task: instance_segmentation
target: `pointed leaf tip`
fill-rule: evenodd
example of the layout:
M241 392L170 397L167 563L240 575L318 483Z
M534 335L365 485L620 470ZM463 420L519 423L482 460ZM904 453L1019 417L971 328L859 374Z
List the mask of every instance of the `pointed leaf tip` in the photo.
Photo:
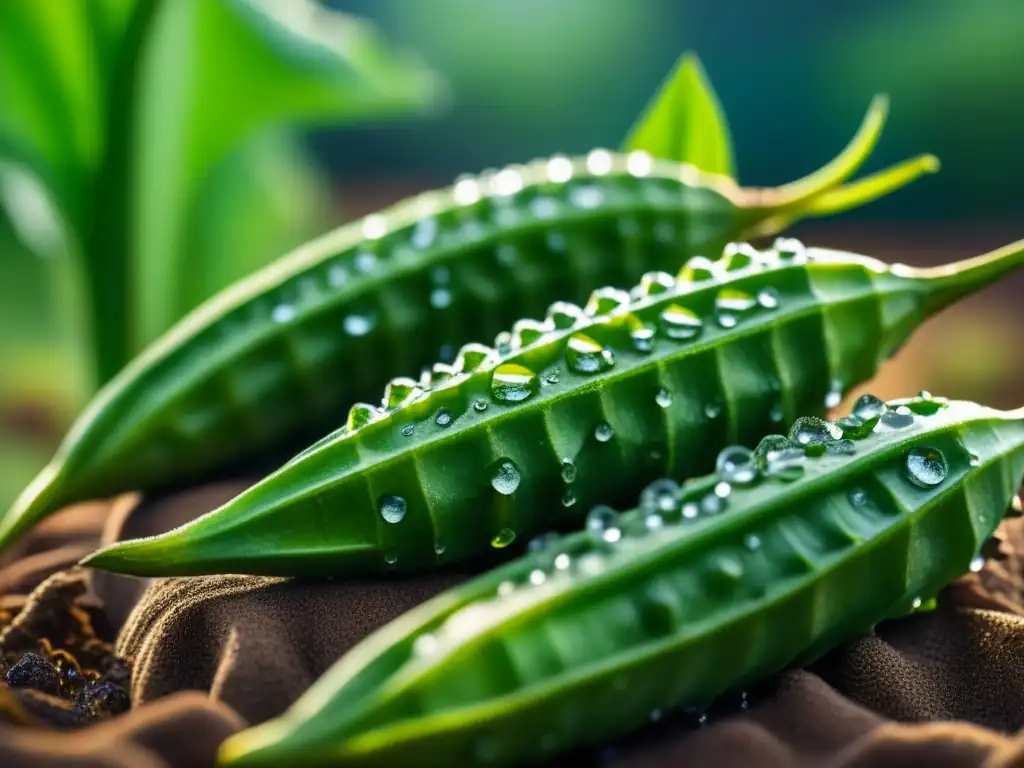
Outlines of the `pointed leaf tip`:
M732 141L724 111L697 56L691 51L681 55L672 71L665 79L632 127L623 145L624 151L643 150L657 157L691 164L706 172L735 177Z

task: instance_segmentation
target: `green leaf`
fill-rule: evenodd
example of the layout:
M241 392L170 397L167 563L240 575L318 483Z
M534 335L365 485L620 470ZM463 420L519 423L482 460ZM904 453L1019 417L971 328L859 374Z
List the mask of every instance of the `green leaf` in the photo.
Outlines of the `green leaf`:
M196 296L186 254L189 244L187 221L210 174L235 146L261 129L286 124L340 122L398 114L434 106L440 95L440 81L415 59L384 44L372 27L347 15L329 11L308 0L177 0L159 5L140 64L131 184L134 188L131 242L133 279L132 348L137 351L179 319L185 296Z
M269 130L247 141L216 166L191 201L185 234L189 244L182 255L183 271L187 276L176 312L183 315L220 290L328 228L331 220L330 197L327 181L319 175L294 136L281 130Z
M691 164L707 172L735 176L732 141L723 110L697 57L690 52L679 57L675 67L632 127L623 146L626 151L643 150L657 157Z

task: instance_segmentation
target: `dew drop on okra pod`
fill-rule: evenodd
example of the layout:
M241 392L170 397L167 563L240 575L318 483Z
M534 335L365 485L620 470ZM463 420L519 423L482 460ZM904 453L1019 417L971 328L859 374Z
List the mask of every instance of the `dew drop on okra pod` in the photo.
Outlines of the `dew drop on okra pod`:
M914 422L914 414L905 406L900 406L895 410L888 410L879 418L879 423L882 427L892 429L903 429L911 426Z
M539 388L539 380L535 373L521 365L513 363L504 363L495 369L492 376L491 387L492 396L500 403L512 403L521 402L536 394Z
M634 350L640 353L645 354L652 352L654 348L655 329L647 326L643 326L633 330L630 334L632 343Z
M806 455L803 448L795 447L785 447L778 450L770 450L766 453L764 474L768 477L775 478L787 482L791 482L800 478L805 470Z
M630 298L628 292L616 288L604 287L592 292L584 308L584 313L592 317L606 315L630 304Z
M679 280L692 283L697 283L712 280L715 276L715 264L706 258L701 256L695 256L688 260L678 274Z
M804 448L807 455L813 456L820 455L825 452L827 444L841 437L842 433L836 426L820 418L804 416L797 419L792 426L788 436L790 441Z
M757 297L757 301L760 306L765 309L776 309L779 305L779 292L773 287L766 287L758 292Z
M746 312L757 306L757 301L755 297L746 292L737 289L729 288L723 288L718 293L715 299L715 306L717 311L722 313L739 314Z
M658 406L662 408L667 408L671 406L672 402L672 394L662 387L655 396L655 401Z
M407 503L405 499L396 495L385 495L380 500L379 507L381 516L386 522L394 524L400 522L405 516L407 509Z
M602 421L595 428L594 433L595 439L601 442L608 442L614 435L614 430L611 425L606 422Z
M871 432L874 426L874 422L868 423L856 416L852 415L838 419L835 423L842 431L844 438L848 438L854 440L860 440L866 438Z
M704 410L705 416L709 419L714 419L721 415L723 408L723 402L719 397L706 404Z
M720 452L716 460L716 470L725 481L734 485L744 486L752 484L757 481L758 471L752 451L743 446L736 445L727 447Z
M612 352L590 337L581 333L576 333L569 337L566 348L566 363L570 371L577 374L589 374L600 373L611 369L614 365L614 356Z
M678 505L678 495L681 487L673 480L666 478L662 478L651 483L642 490L639 502L642 509L648 512L669 513L676 509Z
M907 454L905 465L905 474L912 483L922 488L930 488L939 485L945 478L948 472L948 466L944 456L938 449L923 447L914 447Z
M561 462L561 474L562 480L566 483L571 483L575 481L577 473L577 468L572 458L568 457L564 457Z
M511 528L503 527L495 535L491 541L491 546L497 549L500 549L508 546L516 539L516 534Z
M598 505L591 509L586 518L586 529L594 538L610 543L617 542L621 537L621 532L617 525L617 513L611 507L604 505Z
M672 304L661 313L660 317L662 333L668 338L675 340L689 340L694 338L700 333L703 323L699 316L691 310L676 304Z
M437 413L434 420L437 426L444 428L450 426L453 420L451 412L445 408L440 408Z
M886 404L881 400L875 396L870 394L865 394L858 399L854 405L852 415L863 421L869 428L873 428L875 424L887 409Z
M851 504L855 507L864 507L868 502L868 496L866 491L862 488L857 487L850 490L848 497Z
M499 493L505 495L510 495L515 492L519 485L521 480L521 474L519 468L511 459L503 458L496 461L492 468L491 481L492 487Z

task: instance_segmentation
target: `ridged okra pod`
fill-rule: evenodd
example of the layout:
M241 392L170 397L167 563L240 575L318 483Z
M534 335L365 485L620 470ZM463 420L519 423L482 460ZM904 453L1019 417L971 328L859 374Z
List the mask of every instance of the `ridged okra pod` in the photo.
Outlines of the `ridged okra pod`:
M552 300L584 301L590 291L604 284L629 285L651 269L672 269L688 256L718 252L730 240L776 232L798 219L845 210L886 194L937 166L934 158L925 156L842 187L874 147L884 121L885 101L876 101L851 145L831 163L807 178L776 189L742 189L729 179L636 152L623 155L598 149L581 158L554 157L458 180L452 187L419 195L323 236L207 301L151 346L98 394L70 430L55 456L0 522L0 548L49 512L74 501L179 485L256 460L273 465L339 424L351 403L374 397L391 377L450 358L461 344L488 339L518 318L540 314Z
M549 759L568 748L602 743L646 724L652 711L705 706L721 694L754 683L790 665L805 665L842 641L867 633L880 621L913 612L971 566L1003 517L1024 473L1024 409L1004 413L971 403L938 401L927 397L888 404L866 396L843 428L812 417L798 420L789 434L766 437L754 452L734 446L721 453L718 472L682 485L664 479L645 490L640 507L619 515L606 506L592 509L585 529L566 538L542 538L527 555L444 593L378 630L344 656L281 717L232 737L220 748L222 766L352 766L520 765Z
M89 557L89 566L146 576L236 572L297 576L361 574L394 570L413 571L476 557L524 540L549 527L572 527L594 503L626 504L645 484L661 476L684 478L709 472L717 449L752 441L797 414L823 414L851 388L870 379L882 362L928 317L951 302L1024 263L1024 240L996 252L948 266L917 270L849 253L805 247L783 238L767 252L735 244L716 262L694 256L676 276L650 272L634 290L598 289L584 308L556 302L543 320L524 320L498 339L497 350L472 344L461 349L454 366L438 366L420 381L400 378L390 382L380 405L356 404L344 425L217 510L162 536L118 543Z

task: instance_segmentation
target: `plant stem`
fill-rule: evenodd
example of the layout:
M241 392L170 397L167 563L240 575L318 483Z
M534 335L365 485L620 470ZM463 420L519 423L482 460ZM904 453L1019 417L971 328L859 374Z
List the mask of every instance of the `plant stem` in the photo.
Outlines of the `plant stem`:
M100 164L92 181L90 193L84 203L82 246L93 338L94 381L97 387L104 385L128 362L133 352L131 343L132 333L131 256L134 214L131 170L135 121L135 97L138 85L140 53L160 0L137 0L110 73L104 116L104 141Z

